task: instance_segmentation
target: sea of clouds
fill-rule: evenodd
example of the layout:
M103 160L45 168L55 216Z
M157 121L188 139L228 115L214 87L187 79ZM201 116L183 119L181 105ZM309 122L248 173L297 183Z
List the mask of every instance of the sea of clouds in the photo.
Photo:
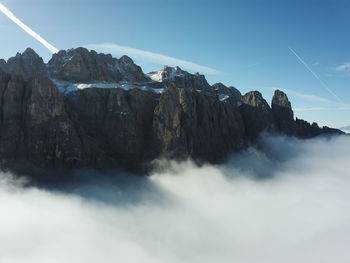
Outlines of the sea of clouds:
M157 168L149 178L119 173L98 174L89 171L77 173L74 180L46 187L30 186L23 180L16 179L10 174L2 173L0 177L0 263L94 263L98 262L155 263L233 262L238 263L309 263L350 262L350 138L346 136L329 139L323 138L304 141L289 138L264 136L256 147L234 156L222 165L210 165L198 166L189 161L180 163L159 161Z

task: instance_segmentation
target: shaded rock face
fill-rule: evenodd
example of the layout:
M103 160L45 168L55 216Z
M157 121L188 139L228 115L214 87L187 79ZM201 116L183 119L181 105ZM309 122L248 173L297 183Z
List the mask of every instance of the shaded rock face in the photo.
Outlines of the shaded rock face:
M75 82L84 82L97 81L116 82L123 81L138 82L142 82L147 80L140 67L135 64L132 59L126 56L121 57L119 60L114 58L110 55L100 54L94 51L89 51L83 47L66 51L60 51L52 57L48 64L49 71L51 76L58 79Z
M76 121L79 126L83 128L89 137L94 138L99 148L103 150L106 154L114 159L116 163L120 163L120 166L126 165L131 166L154 157L154 153L148 149L148 143L151 139L152 133L152 129L153 113L157 103L157 97L151 92L146 92L136 89L128 91L121 89L95 89L91 88L77 92L66 98L71 111L75 113L77 117Z
M79 135L65 110L64 97L51 82L47 77L43 76L34 77L30 81L26 81L20 76L2 75L0 85L0 114L1 118L0 141L0 156L2 161L9 163L29 162L40 167L71 167L70 160L79 160L83 158L81 149L83 144L79 139ZM95 157L97 152L93 151Z
M5 72L7 72L7 64L5 60L4 59L0 59L0 71Z
M292 110L291 104L286 94L280 90L276 90L273 97L272 102L272 111L276 121L278 127L277 127L280 132L290 135L295 135L297 131L296 130L296 124L294 120L294 114Z
M233 111L228 104L222 103L214 96L208 96L193 90L177 88L169 88L161 95L159 103L155 109L153 127L156 136L159 142L161 154L171 158L181 158L191 156L200 160L207 160L213 162L220 160L226 156L228 151L236 151L243 148L246 143L245 132L242 119L238 111Z
M78 168L122 168L139 172L145 163L159 157L180 159L191 158L201 162L217 162L222 160L232 152L238 151L256 140L261 132L283 133L303 138L308 138L324 134L342 134L339 130L323 127L294 118L290 102L284 92L276 91L270 107L258 91L247 92L243 97L237 89L218 83L210 86L203 75L189 73L178 68L165 67L162 71L143 74L141 68L134 64L132 60L126 56L116 59L110 56L79 48L66 51L61 51L53 56L47 66L33 50L28 49L22 54L18 54L6 62L0 60L0 159L3 167L13 167L23 164L53 170L68 170ZM56 80L72 83L118 82L127 84L124 90L122 84L112 88L98 88L93 86L64 93L57 84Z
M228 100L233 104L237 106L241 106L242 96L239 90L231 86L232 87L227 87L221 83L217 83L213 85L212 84L212 88L216 93L220 100Z
M310 138L321 135L340 135L344 134L343 132L337 129L330 128L325 126L325 127L320 128L317 123L313 123L311 124L307 121L296 118L295 125L296 133L294 134L298 137L303 138Z
M276 132L276 124L274 116L272 111L270 107L266 101L262 96L260 92L256 91L252 91L245 94L242 98L242 104L240 108L240 111L242 115L244 122L247 134L248 137L252 140L258 137L261 132Z
M29 78L35 74L45 74L45 65L42 58L36 54L34 50L27 48L22 54L18 53L15 57L10 58L6 63L4 60L0 61L0 69L11 74L16 75L21 75L25 80Z

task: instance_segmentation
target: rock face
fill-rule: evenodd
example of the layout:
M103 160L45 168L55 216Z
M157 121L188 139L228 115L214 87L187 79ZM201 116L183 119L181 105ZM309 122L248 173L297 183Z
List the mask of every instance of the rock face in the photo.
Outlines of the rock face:
M275 118L277 124L277 128L279 131L288 135L295 135L296 133L296 123L294 120L294 114L292 110L291 104L286 94L280 90L276 90L273 97L272 102L272 111Z
M114 58L110 55L100 54L94 51L89 51L84 48L78 48L76 49L71 49L67 51L60 51L56 54L54 54L48 65L51 76L58 79L76 82L86 82L95 81L116 82L122 81L135 82L143 82L147 80L146 76L143 74L142 69L133 62L132 59L126 56L121 57L119 60Z
M114 159L116 164L130 167L145 160L150 160L154 155L149 151L147 143L151 140L152 130L153 113L157 103L157 96L152 92L145 92L138 89L134 89L127 91L118 88L114 89L96 89L92 88L74 92L67 99L68 105L72 113L76 114L76 124L83 129L89 137L94 138L97 145L107 155Z
M216 92L220 100L223 101L229 100L234 104L238 106L241 106L242 96L239 90L231 86L232 87L227 87L221 83L217 83L213 85L212 86L212 90L213 88Z
M321 128L315 122L311 124L307 121L296 118L295 124L296 126L296 130L294 135L301 138L310 138L315 137L321 135L340 135L345 133L341 131L340 130L327 127L326 126Z
M153 127L156 137L159 142L161 154L171 158L178 158L192 156L200 160L205 160L213 162L218 161L225 157L228 152L242 149L246 144L245 130L241 116L237 110L232 110L232 105L220 102L216 96L208 96L195 90L179 88L168 88L160 97L159 103L155 109Z
M15 57L10 58L7 62L7 64L4 64L4 60L0 66L4 71L14 75L19 75L23 77L25 79L27 79L31 77L35 74L45 74L45 65L42 58L37 55L34 50L30 49L32 48L27 48L22 54L18 53Z
M148 73L148 76L153 80L157 82L161 82L163 86L168 87L173 87L190 89L204 91L211 93L213 90L206 80L204 76L198 73L194 74L191 74L183 70L179 67L174 67L165 66L162 71Z
M256 91L252 91L245 94L242 98L242 105L240 109L245 125L248 137L252 140L258 137L259 134L264 131L271 132L276 132L276 124L274 116L272 111L270 107L266 101L262 96L260 92Z
M22 77L2 74L0 86L0 117L1 126L0 135L0 156L2 161L10 163L28 162L38 166L47 167L70 166L70 160L75 158L80 159L82 144L72 122L66 112L65 108L64 97L57 89L47 77L40 76L31 78L31 81L24 81Z
M140 68L126 55L117 60L110 55L101 54L81 48L58 52L47 64L30 48L7 61L0 60L0 159L3 167L16 167L22 165L56 170L82 168L121 168L132 170L142 169L144 164L156 158L161 157L180 159L191 158L201 162L218 162L224 159L228 154L242 149L255 141L262 132L282 133L303 138L308 138L324 134L342 134L339 130L323 127L298 119L294 120L292 108L286 94L277 90L272 100L271 108L258 91L249 92L243 96L235 87L227 87L220 83L209 85L204 76L197 73L191 74L179 68L166 67L162 70L145 75ZM62 89L58 83L64 83L69 89Z
M7 72L7 64L5 60L4 59L0 59L0 70L3 72Z

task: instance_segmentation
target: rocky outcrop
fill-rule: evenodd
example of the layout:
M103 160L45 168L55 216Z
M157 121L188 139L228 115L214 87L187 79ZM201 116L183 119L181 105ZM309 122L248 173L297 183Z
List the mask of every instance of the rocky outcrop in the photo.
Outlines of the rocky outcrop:
M204 76L198 73L194 74L191 74L183 70L179 67L173 67L165 66L162 71L152 72L147 75L153 80L157 82L161 82L163 87L173 87L190 89L204 91L210 93L214 92L212 88L208 83Z
M11 58L5 64L5 61L0 62L0 68L4 71L13 75L21 75L24 79L28 79L32 76L36 74L44 74L46 73L45 69L45 65L42 58L31 48L27 48L22 54L18 53L16 56Z
M289 135L293 135L297 134L296 127L296 123L294 120L294 114L292 110L291 104L286 94L280 90L276 90L273 97L272 102L272 110L274 117L276 121L278 131L285 134Z
M245 94L242 98L242 104L240 108L240 111L242 115L244 122L247 134L248 137L252 140L257 138L261 132L276 132L276 124L274 116L272 111L270 107L264 98L263 98L261 93L257 91L252 91Z
M1 101L0 108L1 112L0 147L0 157L3 163L15 163L28 162L43 167L56 167L60 162L69 167L69 158L79 158L79 150L81 146L80 142L72 123L65 112L65 107L63 95L59 93L56 87L45 77L40 76L34 77L29 81L25 81L21 76L2 75L0 86Z
M242 102L242 96L239 90L234 87L230 86L231 87L227 87L221 83L217 83L213 85L212 86L213 91L214 90L221 101L231 101L232 103L233 104L237 106L241 106Z
M48 68L51 76L58 79L75 82L105 81L106 82L118 82L122 81L133 82L143 82L147 80L146 76L143 74L142 69L133 62L132 59L126 56L121 57L119 60L114 58L109 54L99 54L94 51L89 51L84 48L78 48L76 49L71 49L67 51L60 51L52 57L48 64Z
M296 131L294 135L301 138L310 138L315 137L321 135L339 135L344 134L343 132L337 129L330 128L325 126L325 127L320 128L316 122L315 124L315 122L311 124L307 121L296 118L295 125L295 127Z
M192 89L174 88L168 88L160 97L159 103L155 109L153 125L153 129L160 146L160 153L166 157L175 158L182 158L190 156L196 159L214 162L222 159L231 151L236 151L243 148L246 144L245 130L242 119L238 111L232 110L232 105L220 102L216 96L209 96Z
M280 90L276 90L273 97L272 102L272 111L276 122L277 128L279 133L294 136L301 138L310 138L321 135L344 134L340 130L334 129L328 127L324 127L320 128L317 123L310 124L309 122L299 119L298 118L294 119L294 114L292 109L291 104L286 94Z
M77 116L76 121L77 125L83 129L89 137L93 138L100 149L109 156L115 160L115 165L131 167L155 157L155 153L153 148L150 149L148 143L151 139L152 135L152 129L153 113L157 103L157 97L154 93L142 91L138 89L134 89L127 91L119 88L113 89L96 89L92 88L75 92L66 98L70 111Z
M6 61L0 61L0 159L3 167L14 167L20 165L27 165L54 170L82 168L121 168L136 171L143 171L144 164L156 158L161 157L180 159L191 158L200 162L220 162L232 152L238 151L254 142L262 132L280 133L305 138L326 134L342 134L339 130L323 127L294 118L290 102L284 92L276 91L270 107L258 91L249 92L243 96L237 89L218 83L210 86L203 75L189 73L179 68L166 67L161 71L145 75L139 67L129 58L125 56L118 59L81 48L55 53L47 66L33 50L29 49ZM60 87L63 82L65 88Z

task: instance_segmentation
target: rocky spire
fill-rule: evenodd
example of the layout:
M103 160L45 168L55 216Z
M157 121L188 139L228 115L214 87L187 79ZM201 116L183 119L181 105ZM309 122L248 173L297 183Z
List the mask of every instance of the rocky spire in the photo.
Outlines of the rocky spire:
M276 120L279 131L288 134L295 134L295 127L294 114L292 109L291 104L287 96L283 91L277 90L276 90L272 99L272 111Z
M266 101L262 96L260 92L256 91L252 91L245 94L242 98L242 105L240 108L241 112L245 125L248 137L252 139L256 138L261 132L266 131L275 131L276 127L272 111L270 107Z

